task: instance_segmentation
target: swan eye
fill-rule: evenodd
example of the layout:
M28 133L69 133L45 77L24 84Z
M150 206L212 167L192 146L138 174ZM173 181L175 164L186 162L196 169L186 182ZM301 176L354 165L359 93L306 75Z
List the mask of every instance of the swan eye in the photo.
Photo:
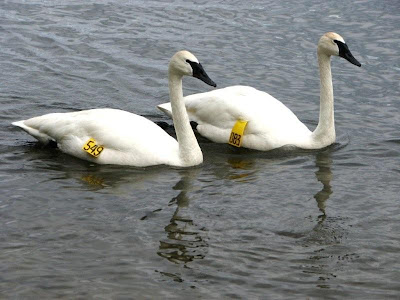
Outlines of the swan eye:
M333 40L334 44L335 42L340 48L340 46L345 44L345 43L338 40Z
M192 69L192 76L199 79L208 84L214 87L216 87L216 85L209 77L206 73L204 69L200 63L191 61L187 59L186 62L189 63Z
M347 45L343 42L336 40L333 41L338 45L339 51L339 56L344 58L353 64L360 67L361 65L354 57L351 53Z
M197 67L199 64L188 59L186 59L186 61L191 67L194 73L197 69Z
M191 67L193 71L193 74L197 73L199 68L199 64L201 66L200 64L192 61L188 59L186 61Z
M348 46L344 43L338 40L334 40L334 41L337 45L339 49L339 56L342 56L344 53L349 51L348 48Z

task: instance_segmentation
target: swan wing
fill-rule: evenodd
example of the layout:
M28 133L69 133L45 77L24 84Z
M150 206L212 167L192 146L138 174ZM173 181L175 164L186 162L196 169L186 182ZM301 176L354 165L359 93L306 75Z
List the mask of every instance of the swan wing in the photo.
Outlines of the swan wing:
M68 113L53 113L13 123L44 143L51 140L57 142L59 148L64 152L77 157L98 163L107 164L118 164L142 166L161 164L174 164L174 158L178 159L179 147L177 141L166 133L158 126L146 118L125 111L113 109L95 109ZM82 148L89 139L94 139L97 144L105 148L97 158L85 152Z
M185 97L185 103L190 119L198 123L197 129L200 134L215 142L222 143L228 142L233 125L240 119L248 121L246 129L243 137L242 146L248 148L260 150L268 150L290 144L295 144L311 134L309 130L296 116L293 112L278 100L267 93L248 86L233 86L208 92L196 94ZM168 115L170 108L170 104L166 103L157 107Z
M172 118L172 111L171 104L172 103L168 102L166 103L165 103L157 105L157 108L161 111L166 115L171 118Z

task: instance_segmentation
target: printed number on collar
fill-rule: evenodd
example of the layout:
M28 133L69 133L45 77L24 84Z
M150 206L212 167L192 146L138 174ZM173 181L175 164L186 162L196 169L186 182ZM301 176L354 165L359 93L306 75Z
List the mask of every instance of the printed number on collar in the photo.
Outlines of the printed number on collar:
M104 146L102 146L98 145L94 139L92 138L85 143L82 149L86 152L93 156L97 158L101 153L104 149Z
M234 125L231 132L228 144L229 144L236 147L241 147L245 128L248 122L249 121L242 120L238 120Z

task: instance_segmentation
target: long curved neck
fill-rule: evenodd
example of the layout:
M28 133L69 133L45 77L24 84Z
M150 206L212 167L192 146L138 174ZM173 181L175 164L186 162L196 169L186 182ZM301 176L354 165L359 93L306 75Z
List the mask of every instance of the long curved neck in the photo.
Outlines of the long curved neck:
M169 85L170 99L172 111L172 116L175 129L179 146L179 153L182 165L184 166L197 165L203 161L202 153L190 124L189 118L184 104L182 86L182 76L177 75L170 71L169 72Z
M320 76L320 110L319 121L318 125L314 131L312 135L314 142L318 144L323 147L331 144L335 141L336 135L335 135L334 112L334 106L333 87L332 82L331 67L330 56L323 53L318 53L318 60Z

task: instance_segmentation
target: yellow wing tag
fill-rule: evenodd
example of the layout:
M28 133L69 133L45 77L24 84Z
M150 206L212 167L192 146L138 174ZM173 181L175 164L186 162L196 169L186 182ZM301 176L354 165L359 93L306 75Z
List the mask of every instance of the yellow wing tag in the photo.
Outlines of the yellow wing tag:
M104 149L104 146L97 145L96 141L92 138L85 143L82 149L86 152L93 156L97 158L101 153Z
M236 147L241 147L242 141L242 139L246 125L247 125L248 121L240 120L238 120L234 125L232 129L228 144L229 144Z

